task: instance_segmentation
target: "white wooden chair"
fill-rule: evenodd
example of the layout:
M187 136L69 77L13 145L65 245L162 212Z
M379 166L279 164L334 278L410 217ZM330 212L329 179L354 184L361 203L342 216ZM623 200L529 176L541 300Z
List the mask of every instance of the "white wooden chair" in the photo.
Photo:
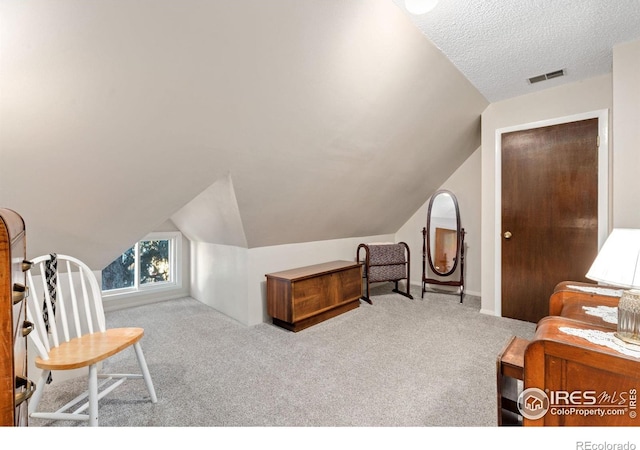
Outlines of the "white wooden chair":
M129 378L143 378L153 404L157 402L156 394L140 343L144 333L143 328L124 328L106 329L101 291L95 276L88 266L74 257L63 255L54 255L57 262L57 280L54 294L49 285L46 270L53 255L44 255L33 259L27 274L29 293L27 304L27 320L33 323L33 331L28 335L37 353L34 364L43 371L29 405L30 417L57 420L87 420L90 426L98 426L98 401ZM51 372L78 369L88 367L88 390L54 412L38 412L37 408ZM142 374L99 374L100 362L132 346L133 346Z

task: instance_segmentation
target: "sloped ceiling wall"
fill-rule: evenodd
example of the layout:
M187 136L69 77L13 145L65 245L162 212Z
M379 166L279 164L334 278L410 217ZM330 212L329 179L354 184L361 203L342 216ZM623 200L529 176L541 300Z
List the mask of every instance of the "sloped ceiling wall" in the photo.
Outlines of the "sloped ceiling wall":
M231 177L227 176L217 181L182 208L171 216L171 220L190 241L218 244L247 248L247 243L239 211Z
M102 268L127 247L189 204L217 181L230 176L248 247L393 233L480 144L480 115L488 103L390 0L138 0L88 1L82 0L3 0L0 57L0 205L20 211L27 223L28 252L33 256L54 251L78 256L94 268Z

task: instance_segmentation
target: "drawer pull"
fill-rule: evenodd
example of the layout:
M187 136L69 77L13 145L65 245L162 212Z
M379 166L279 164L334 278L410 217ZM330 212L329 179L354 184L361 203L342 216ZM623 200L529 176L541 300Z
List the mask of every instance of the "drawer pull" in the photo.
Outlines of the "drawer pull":
M31 268L33 264L32 262L27 260L23 260L22 265L22 271L25 272L26 272L31 269Z
M32 322L28 321L24 321L23 323L22 332L22 336L25 337L29 335L33 330L34 329L34 325Z
M35 392L36 386L32 381L24 377L20 376L16 376L15 385L16 390L23 388L25 389L21 392L15 392L15 407L17 407L21 404L29 399L33 394Z
M13 303L14 305L21 302L22 301L28 296L28 289L29 288L24 285L18 283L14 283L13 288L12 297Z

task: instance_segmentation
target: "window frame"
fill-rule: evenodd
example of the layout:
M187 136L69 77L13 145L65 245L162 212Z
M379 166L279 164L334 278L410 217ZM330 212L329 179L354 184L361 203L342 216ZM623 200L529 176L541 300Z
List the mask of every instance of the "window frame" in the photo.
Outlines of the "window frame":
M178 231L168 231L164 232L153 232L148 234L134 244L134 257L135 261L134 266L134 286L107 290L101 290L103 298L134 295L180 288L182 287L182 271L181 267L182 249L182 234ZM140 284L140 274L139 251L140 243L144 241L153 241L155 240L165 240L169 241L169 248L170 280L168 281Z

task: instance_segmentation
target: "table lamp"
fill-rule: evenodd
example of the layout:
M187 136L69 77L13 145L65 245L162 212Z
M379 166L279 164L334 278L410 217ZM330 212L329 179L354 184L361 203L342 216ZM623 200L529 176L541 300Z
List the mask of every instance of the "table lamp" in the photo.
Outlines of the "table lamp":
M621 288L626 288L623 292L618 307L618 320L616 336L626 343L640 346L640 229L616 228L611 232L586 275L590 279L604 284Z

